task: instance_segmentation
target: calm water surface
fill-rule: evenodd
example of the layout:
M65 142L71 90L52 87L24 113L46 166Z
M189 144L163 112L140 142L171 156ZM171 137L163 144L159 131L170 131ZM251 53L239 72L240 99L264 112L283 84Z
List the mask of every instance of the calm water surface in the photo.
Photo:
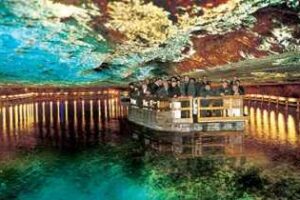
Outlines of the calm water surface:
M182 199L300 199L300 157L299 114L294 109L248 102L245 107L245 111L249 116L249 122L245 133L212 133L208 134L194 133L186 135L177 133L172 135L160 135L133 125L126 120L127 108L120 103L118 98L102 98L86 100L70 100L23 102L2 106L0 110L0 199L20 199L24 200L49 199Z

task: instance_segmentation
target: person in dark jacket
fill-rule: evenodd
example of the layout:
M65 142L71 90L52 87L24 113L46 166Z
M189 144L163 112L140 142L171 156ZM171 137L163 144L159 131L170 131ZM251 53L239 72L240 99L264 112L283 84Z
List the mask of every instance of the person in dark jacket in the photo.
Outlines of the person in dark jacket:
M133 91L130 96L131 99L135 102L134 104L140 107L142 106L142 102L141 98L142 100L141 95L141 91L138 85L135 85Z
M204 85L201 97L210 97L215 96L215 92L212 90L210 82L209 82L205 85Z
M210 84L210 82L207 77L207 76L204 75L202 78L202 84L205 85Z
M187 87L187 96L189 96L196 97L197 95L197 93L196 82L194 78L191 78Z
M221 89L220 87L217 91L217 95L221 96L225 96L232 95L233 92L232 91L231 87L229 87L229 83L227 81L223 81L222 84Z
M211 87L210 82L207 82L207 83L204 87L201 94L201 97L205 97L204 98L215 96L215 94ZM201 99L200 105L202 106L200 107L208 107L213 103L212 100L208 99ZM200 112L201 116L206 117L212 116L212 113L213 112L204 110Z
M166 80L164 81L163 82L163 87L162 87L157 91L156 96L159 98L165 98L169 97L169 84L167 80Z
M130 83L129 86L129 97L131 97L132 98L135 90L135 86L134 83Z
M180 89L177 84L177 81L172 81L172 83L169 89L169 97L173 98L174 97L179 97L181 95L180 90Z
M187 92L190 79L189 76L184 76L183 81L182 81L180 86L181 96L188 96Z
M231 86L237 83L235 82L240 80L239 79L237 76L234 76L230 83L231 85Z
M149 79L145 79L144 83L147 85L149 92L150 90L151 84L151 80Z
M182 96L184 96L186 88L185 87L184 80L182 77L178 82L177 80L177 85L180 89L180 92Z
M195 86L196 84L196 94L197 96L201 96L202 91L204 87L204 85L202 81L202 78L199 78L196 82Z
M155 95L155 94L160 88L162 84L162 79L160 78L158 79L152 84L151 83L150 90L151 94L154 95Z
M245 95L245 90L243 86L241 85L240 80L236 80L235 82L235 86L236 84L239 90L240 95Z

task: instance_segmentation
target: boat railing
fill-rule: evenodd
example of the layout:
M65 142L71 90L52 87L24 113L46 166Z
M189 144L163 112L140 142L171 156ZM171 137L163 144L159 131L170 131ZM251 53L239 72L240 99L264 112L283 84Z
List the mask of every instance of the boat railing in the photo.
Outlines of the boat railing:
M197 114L198 122L216 121L223 120L230 121L230 120L234 121L245 118L244 117L243 98L243 96L224 96L220 97L216 97L202 98L201 97L197 99L197 104L198 110Z
M173 123L192 123L196 121L200 122L227 121L235 121L244 119L243 104L243 96L221 96L219 97L195 97L197 98L189 97L167 98L154 98L149 97L138 99L131 99L131 106L141 109L144 109L159 112L169 112Z

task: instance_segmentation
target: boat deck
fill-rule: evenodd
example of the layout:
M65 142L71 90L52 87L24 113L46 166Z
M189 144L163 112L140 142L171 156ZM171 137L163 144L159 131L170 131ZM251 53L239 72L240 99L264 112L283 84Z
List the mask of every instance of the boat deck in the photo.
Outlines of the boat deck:
M147 128L159 131L176 132L191 132L198 131L196 132L221 131L243 131L245 127L248 118L244 116L243 105L243 96L226 96L224 97L195 98L189 97L184 97L168 99L147 99L131 100L129 107L128 117L129 121Z

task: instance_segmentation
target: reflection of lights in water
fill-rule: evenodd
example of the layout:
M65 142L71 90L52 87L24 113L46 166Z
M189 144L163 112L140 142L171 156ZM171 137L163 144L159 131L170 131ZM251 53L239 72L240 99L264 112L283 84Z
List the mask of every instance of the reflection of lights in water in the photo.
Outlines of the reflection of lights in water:
M21 104L21 108L20 106L22 119L21 123L22 125L21 126L22 130L26 129L26 113L25 104Z
M86 101L82 100L82 124L84 127L85 123L85 102Z
M25 104L25 117L26 129L30 128L29 127L29 105L27 104Z
M13 129L13 107L11 106L9 106L9 130L12 131Z
M19 128L18 124L19 120L18 111L18 107L16 104L15 106L13 106L14 117L15 127L15 131L17 135L19 132Z
M57 110L57 119L58 125L60 122L60 117L59 113L60 113L59 101L58 100L56 104Z
M34 119L33 104L21 104L19 105L11 105L6 107L6 106L0 108L1 113L0 122L1 123L0 127L0 131L3 135L3 139L14 136L17 140L19 135L23 130L29 130L34 124Z
M111 113L112 115L111 110L111 100L110 98L107 102L107 110L108 108L107 112L108 116L107 114L108 118L111 118Z
M114 108L114 99L111 99L109 103L110 105L110 114L111 118L114 118L115 117Z
M279 142L284 142L286 141L286 137L285 124L286 126L284 116L282 113L279 113L278 116L278 138Z
M94 119L93 112L93 100L90 100L89 104L90 102L90 120L91 130L93 127L94 122L93 124L94 121L92 120Z
M76 129L77 125L77 101L75 100L73 101L74 109L74 126Z
M60 113L59 115L60 111L59 102L58 100L55 106L56 108L56 112L58 112L54 115L56 115L57 122L55 127L56 129L55 135L60 135L61 132L60 123L61 125L60 120Z
M270 114L270 130L271 138L272 140L276 140L277 134L277 122L276 118L275 111L271 111Z
M6 122L6 109L4 106L2 109L2 114L3 122L2 127L3 125L3 131L5 134L6 130L6 125L7 127Z
M113 113L111 115L114 119L116 116L115 103L115 99L112 99L111 102L111 110L112 108L111 112Z
M64 103L64 107L65 121L65 125L67 129L68 119L68 101L65 101Z
M32 103L28 105L28 127L31 129L33 127L34 123L34 115L33 108L33 104Z
M249 112L248 108L249 110L248 106L244 106L244 114L247 115L248 115L248 110Z
M108 110L107 104L107 100L104 100L104 109L105 115L105 119L109 118L108 117L107 108Z
M270 137L269 122L270 124L269 119L269 114L267 110L265 108L263 111L263 128L264 138L267 139Z
M22 145L28 138L23 138L26 133L33 133L42 136L46 133L51 137L37 137L43 140L43 142L49 139L56 143L61 141L60 135L61 136L65 129L67 135L69 127L68 125L69 121L73 122L75 134L84 130L89 131L95 130L96 123L98 123L97 127L101 125L101 118L107 117L104 119L109 121L108 117L115 118L122 109L117 98L112 99L87 100L89 101L77 100L72 101L70 102L62 100L51 100L43 102L36 102L27 104L18 103L8 106L0 107L0 141L2 141L6 144L17 144ZM84 129L85 126L90 126L90 129ZM84 133L82 137L86 137ZM59 138L53 138L52 136L57 137Z
M23 124L24 126L23 121L23 105L22 104L18 106L20 107L18 108L19 110L19 117L20 123L19 121L20 125L20 129L23 129L24 128Z
M101 106L101 102L102 101L98 100L98 113L99 127L101 123L101 109L100 104Z
M250 109L250 131L252 135L256 134L255 129L255 114L254 109L252 106Z
M296 125L294 117L292 115L288 115L287 124L288 135L287 138L288 142L294 145L295 143L296 145L297 139Z
M36 118L37 119L38 113L38 103L35 103L35 120ZM37 120L36 120L36 121L37 121Z
M263 137L262 126L262 119L261 110L260 108L256 108L256 129L257 135L260 139L261 138Z
M50 105L50 124L53 124L53 103L51 100ZM50 130L50 136L51 134L51 128Z
M113 115L112 110L112 102L111 104L112 100L113 99L110 99L107 101L108 105L108 118L112 118L112 113Z
M44 125L46 121L46 117L45 108L45 102L42 102L42 124Z

